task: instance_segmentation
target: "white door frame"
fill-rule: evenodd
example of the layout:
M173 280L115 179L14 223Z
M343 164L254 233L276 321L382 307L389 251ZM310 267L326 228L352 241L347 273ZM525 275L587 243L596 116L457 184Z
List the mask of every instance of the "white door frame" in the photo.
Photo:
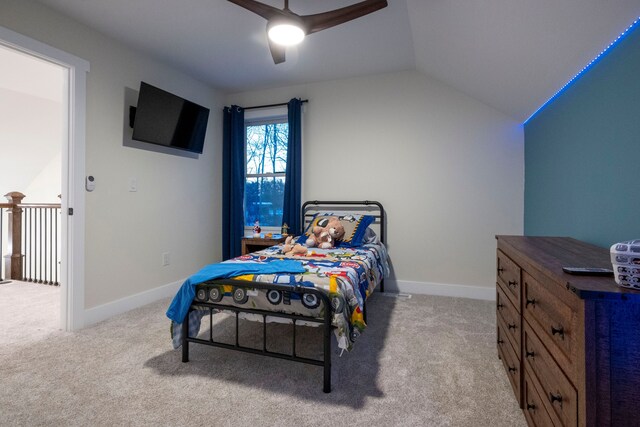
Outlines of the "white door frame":
M90 62L0 26L0 44L62 66L67 70L67 91L68 97L66 121L67 138L62 148L62 159L61 242L62 259L61 268L61 327L67 331L76 330L84 327L84 250L85 202L84 185L85 165L86 75L90 69ZM69 208L73 208L73 214L69 215Z

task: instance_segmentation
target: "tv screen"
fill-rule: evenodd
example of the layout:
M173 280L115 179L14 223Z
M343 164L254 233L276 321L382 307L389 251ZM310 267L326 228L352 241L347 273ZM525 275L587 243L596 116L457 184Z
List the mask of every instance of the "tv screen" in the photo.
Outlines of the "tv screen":
M139 141L171 147L197 153L202 153L209 113L209 109L141 81L137 109L136 107L132 138Z

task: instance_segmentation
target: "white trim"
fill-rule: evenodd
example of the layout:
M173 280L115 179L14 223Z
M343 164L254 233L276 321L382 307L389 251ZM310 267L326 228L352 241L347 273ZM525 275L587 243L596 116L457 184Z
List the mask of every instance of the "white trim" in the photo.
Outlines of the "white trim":
M85 326L92 325L115 316L143 306L157 301L161 299L174 296L184 281L184 279L155 288L111 302L85 310L84 314Z
M283 119L286 123L288 116L288 109L287 105L282 106L269 108L246 110L244 115L245 123L250 122L263 120L267 121L272 120L278 120Z
M86 74L90 69L90 64L85 60L63 51L0 26L0 44L64 67L67 71L68 114L67 119L68 138L62 149L62 195L61 247L62 253L61 278L61 325L66 331L82 328L84 324L84 259L85 197L83 184L85 172L86 100ZM68 216L68 207L74 207L74 216Z
M385 292L419 294L433 295L493 301L497 300L495 287L477 286L450 284L444 284L428 282L418 282L398 280L393 280L387 279L385 282Z

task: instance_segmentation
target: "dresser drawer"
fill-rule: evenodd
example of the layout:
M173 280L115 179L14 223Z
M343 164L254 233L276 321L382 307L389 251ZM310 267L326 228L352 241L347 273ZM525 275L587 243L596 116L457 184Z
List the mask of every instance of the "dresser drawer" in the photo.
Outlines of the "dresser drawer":
M562 300L554 283L546 284L533 278L528 272L523 272L523 290L524 294L523 303L523 315L554 357L563 367L571 378L575 379L575 366L577 359L577 343L578 317L576 312Z
M540 340L532 330L529 325L525 323L524 328L524 343L523 352L525 372L538 384L540 397L549 414L558 420L562 426L577 426L577 392L569 380Z
M545 406L527 371L525 371L523 387L523 404L524 414L529 426L542 427L554 427L554 423L546 410Z
M500 250L497 250L497 280L504 285L504 289L506 289L508 295L512 302L516 307L520 307L521 282L520 284L521 276L521 268L516 264Z
M496 309L498 320L502 320L505 329L504 333L508 338L510 340L513 347L517 352L519 354L521 346L521 317L519 312L506 295L506 293L499 284L496 288Z
M520 360L516 355L516 354L508 339L504 339L504 327L499 320L498 325L498 354L502 361L515 394L518 403L522 408L521 389L522 376Z

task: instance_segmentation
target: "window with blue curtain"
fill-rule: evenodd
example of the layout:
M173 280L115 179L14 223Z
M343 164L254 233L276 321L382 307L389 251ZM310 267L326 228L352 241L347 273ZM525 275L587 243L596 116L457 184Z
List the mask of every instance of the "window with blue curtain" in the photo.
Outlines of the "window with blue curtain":
M244 235L250 234L257 220L263 230L277 232L285 222L288 226L291 234L300 234L301 179L301 100L292 98L286 108L274 114L273 110L264 113L252 112L245 115L245 110L238 106L224 107L223 144L223 258L228 259L240 255L241 239Z

